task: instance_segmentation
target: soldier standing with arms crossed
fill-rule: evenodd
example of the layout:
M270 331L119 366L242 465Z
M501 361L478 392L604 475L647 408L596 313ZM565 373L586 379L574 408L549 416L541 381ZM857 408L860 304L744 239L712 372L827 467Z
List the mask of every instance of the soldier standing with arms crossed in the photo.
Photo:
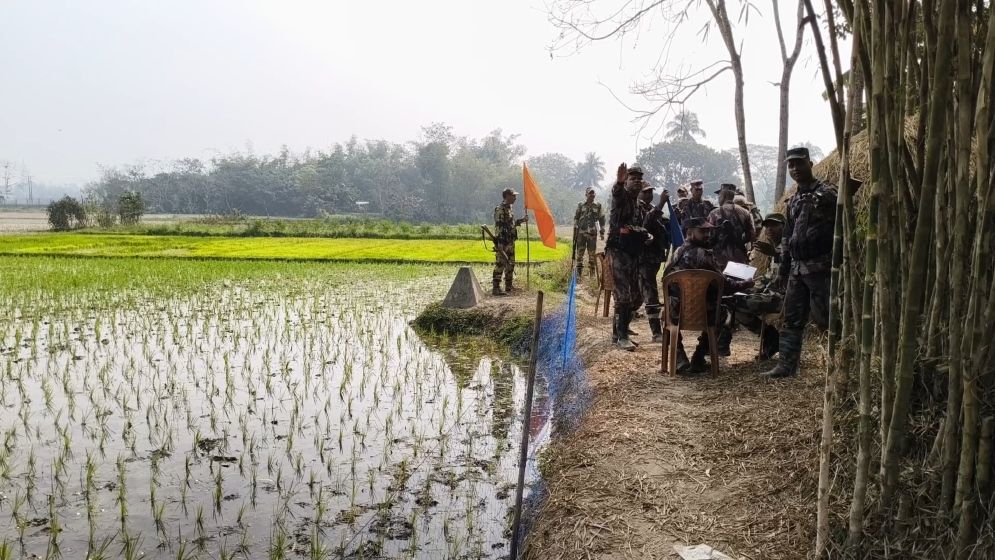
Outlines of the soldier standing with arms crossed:
M589 276L595 276L595 255L598 235L604 241L605 219L601 203L594 202L595 196L595 190L589 186L586 191L586 201L579 204L575 213L576 251L576 268L578 281L583 277L583 258L586 250L588 256L589 266Z
M676 210L681 223L682 232L687 233L688 225L689 220L693 218L707 218L710 213L714 209L714 205L708 200L703 198L703 181L699 179L690 182L691 197L682 199L678 201Z
M829 286L837 194L837 188L816 178L812 172L812 165L807 148L794 148L785 152L789 175L797 183L797 190L788 201L777 283L786 283L784 303L784 326L780 334L779 347L779 362L773 369L762 374L765 378L781 378L796 375L800 358L803 331L811 313L813 319L819 328L824 330L828 324Z
M517 238L517 227L528 220L527 216L515 220L512 206L517 199L518 193L509 187L502 191L503 202L494 209L495 231L495 254L496 262L492 280L492 295L499 296L509 295L512 290L515 264L515 242ZM500 286L502 275L505 281L505 290L503 293Z

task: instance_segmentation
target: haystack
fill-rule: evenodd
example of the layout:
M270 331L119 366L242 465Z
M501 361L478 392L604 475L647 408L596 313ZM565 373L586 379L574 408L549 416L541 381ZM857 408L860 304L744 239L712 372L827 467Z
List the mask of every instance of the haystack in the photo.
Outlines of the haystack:
M861 185L870 181L868 129L866 129L851 137L850 146L850 177ZM839 152L835 150L813 166L813 174L823 181L834 184L839 184L841 168L841 158ZM918 124L918 115L913 115L906 118L905 123L905 140L908 145L915 146L918 142L917 128ZM863 189L858 186L854 199L856 213L860 215L866 212L869 202L870 189ZM795 193L795 186L787 188L782 199L774 205L772 212L786 212L787 200ZM750 264L758 269L758 276L766 272L769 259L752 256ZM762 234L760 239L767 242L766 235Z

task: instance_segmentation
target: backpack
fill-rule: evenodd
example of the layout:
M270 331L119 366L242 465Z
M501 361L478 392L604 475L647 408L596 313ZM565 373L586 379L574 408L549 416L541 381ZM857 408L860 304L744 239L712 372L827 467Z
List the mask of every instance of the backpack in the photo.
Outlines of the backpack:
M718 247L736 247L745 248L748 238L738 217L734 216L733 219L729 219L724 211L722 213L722 220L716 232L717 236L715 246Z

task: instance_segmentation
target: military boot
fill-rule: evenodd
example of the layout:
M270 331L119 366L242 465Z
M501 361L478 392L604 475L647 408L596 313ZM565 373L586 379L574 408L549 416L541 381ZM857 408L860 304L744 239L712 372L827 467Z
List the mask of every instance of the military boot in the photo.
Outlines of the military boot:
M758 360L768 360L772 358L778 353L779 347L779 335L778 330L771 326L767 326L764 330L761 342L761 350L758 356Z
M509 294L507 294L501 291L500 284L500 280L493 282L492 287L492 296L505 296Z
M628 332L628 326L631 319L631 310L620 310L616 316L617 318L617 327L618 339L616 345L621 349L628 351L635 351L636 345L630 340Z
M706 349L701 345L699 344L692 356L690 361L690 365L687 371L690 374L699 374L708 371L708 365L704 357Z
M761 377L772 379L783 378L793 376L797 374L801 348L802 330L786 329L780 333L779 348L779 359L777 365L772 369L761 374Z
M618 316L617 312L612 315L612 336L611 341L613 345L616 345L618 341Z
M505 282L505 291L507 295L511 295L514 290L513 285L513 283L511 279L506 279Z
M731 328L724 326L720 326L717 338L717 354L723 357L727 357L731 355L730 347L733 334Z
M662 343L663 339L661 324L661 318L649 318L649 324L652 334L652 343Z
M690 363L687 355L683 345L681 342L678 342L678 353L676 363L677 374L685 374L690 367Z

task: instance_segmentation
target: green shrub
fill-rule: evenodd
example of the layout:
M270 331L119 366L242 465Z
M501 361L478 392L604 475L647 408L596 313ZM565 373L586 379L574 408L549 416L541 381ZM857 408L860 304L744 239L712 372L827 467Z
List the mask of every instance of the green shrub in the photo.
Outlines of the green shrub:
M81 202L69 196L66 196L61 199L50 203L47 208L48 221L54 231L63 231L83 227L86 225L86 213Z
M122 192L118 199L118 212L120 219L121 225L134 225L138 223L146 210L146 205L140 193L135 191Z

